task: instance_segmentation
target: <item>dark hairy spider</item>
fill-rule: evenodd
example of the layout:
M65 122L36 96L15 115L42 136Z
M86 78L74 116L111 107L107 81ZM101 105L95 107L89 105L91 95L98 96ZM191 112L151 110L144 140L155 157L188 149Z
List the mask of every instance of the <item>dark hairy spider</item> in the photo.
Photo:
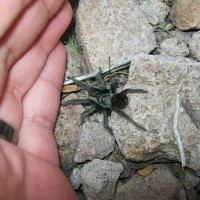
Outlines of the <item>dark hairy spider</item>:
M78 99L74 99L66 101L61 105L66 106L71 104L75 104L92 105L87 109L81 113L80 118L81 116L81 122L80 124L84 123L84 118L89 115L94 113L96 111L102 112L104 117L104 122L103 120L104 126L105 128L109 129L108 124L108 117L111 116L112 111L114 111L118 114L123 117L129 122L133 124L138 128L144 131L146 131L146 129L140 125L138 124L133 120L125 113L121 110L125 108L128 104L128 99L127 94L130 93L148 93L148 91L141 89L126 89L119 93L116 93L117 83L116 79L111 79L110 89L107 88L106 83L102 77L102 73L101 69L100 69L96 76L96 80L98 84L99 88L94 87L87 84L82 81L76 79L72 77L68 77L71 79L79 86L83 89L85 89L91 97L96 98L96 100L92 99L93 98Z

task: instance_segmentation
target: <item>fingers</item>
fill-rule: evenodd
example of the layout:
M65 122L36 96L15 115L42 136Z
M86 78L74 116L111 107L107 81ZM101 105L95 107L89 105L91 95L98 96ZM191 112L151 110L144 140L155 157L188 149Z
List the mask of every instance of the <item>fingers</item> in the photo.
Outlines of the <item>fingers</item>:
M56 3L52 0L37 0L29 4L23 12L14 23L7 33L3 37L0 42L0 73L2 77L0 79L0 91L2 91L3 86L6 79L7 73L11 65L22 55L25 50L27 50L44 29L49 19L53 17L65 0L57 0ZM69 8L71 6L67 3Z
M70 8L67 4L62 6L59 11L50 21L40 36L35 44L17 61L10 71L5 92L1 100L0 105L0 118L12 126L17 134L21 126L22 116L23 116L22 109L22 102L24 96L27 92L33 85L37 79L44 67L49 54L57 43L62 34L66 29L70 22L72 13Z
M9 79L7 90L14 93L15 97L21 100L34 83L45 65L49 53L50 53L57 43L62 34L66 29L70 22L71 16L71 10L69 10L67 6L63 6L59 11L55 17L51 20L35 43L24 56L20 57L22 58L16 62L14 67L10 70Z
M2 37L6 32L12 24L16 19L18 16L23 10L31 1L32 0L12 0L14 1L8 0L1 0L0 5L0 12L2 17L0 19L0 27L1 25L0 34L0 40Z
M10 66L18 57L20 55L29 47L42 31L50 18L54 15L61 6L63 2L63 0L55 1L57 2L53 4L51 3L51 7L49 7L48 2L52 1L37 0L39 1L34 1L26 8L4 38L3 37L0 43L0 60L7 64L6 65L5 67L9 68Z
M57 148L54 138L53 133L54 126L56 119L59 106L60 98L60 92L62 84L64 71L65 67L65 51L63 47L59 44L55 49L50 55L45 67L34 86L31 89L24 98L23 105L23 109L24 109L22 125L21 129L19 133L19 140L18 145L22 148L31 153L46 160L47 160L56 165L59 165L59 162Z

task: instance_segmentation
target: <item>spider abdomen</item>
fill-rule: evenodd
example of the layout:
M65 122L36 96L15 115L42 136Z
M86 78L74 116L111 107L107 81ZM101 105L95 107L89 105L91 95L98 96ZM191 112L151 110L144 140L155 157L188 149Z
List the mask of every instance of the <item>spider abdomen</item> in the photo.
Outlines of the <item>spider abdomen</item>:
M113 106L115 106L120 109L124 109L128 104L128 98L126 94L122 92L114 95L113 96L111 99L111 102Z

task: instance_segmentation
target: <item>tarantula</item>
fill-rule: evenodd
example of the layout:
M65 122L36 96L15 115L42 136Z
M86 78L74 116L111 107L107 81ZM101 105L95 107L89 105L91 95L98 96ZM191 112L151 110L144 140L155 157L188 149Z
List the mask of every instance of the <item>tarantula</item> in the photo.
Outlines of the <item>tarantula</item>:
M72 77L68 77L71 79L79 86L83 89L84 89L88 92L89 96L96 98L96 100L90 98L80 99L75 99L69 100L61 104L65 106L72 104L83 104L87 105L90 104L91 106L83 112L82 112L80 116L81 120L80 124L84 123L84 118L89 115L94 113L96 111L101 111L103 114L104 118L103 123L105 128L109 129L108 122L108 117L111 116L112 111L114 111L118 114L123 117L129 122L133 124L138 128L144 131L146 131L146 129L140 125L138 124L120 109L124 109L128 104L128 98L126 94L129 93L148 93L148 91L141 89L126 89L119 93L116 93L117 83L116 79L111 79L110 89L107 88L105 80L102 77L102 72L101 67L100 69L96 76L96 80L98 84L99 88L94 87L87 84L82 81L76 79Z

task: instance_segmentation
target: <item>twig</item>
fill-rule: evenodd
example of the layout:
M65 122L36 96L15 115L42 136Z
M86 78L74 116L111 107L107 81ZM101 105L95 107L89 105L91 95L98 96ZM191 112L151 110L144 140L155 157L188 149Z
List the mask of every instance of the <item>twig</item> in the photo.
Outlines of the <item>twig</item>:
M128 60L125 62L117 65L113 65L107 68L102 69L102 74L104 74L110 71L112 71L112 72L124 69L130 66L131 60L132 59ZM92 73L76 77L77 80L83 80L81 81L85 80L95 77L97 73L95 72L96 73ZM67 85L73 83L73 80L66 80L64 83L64 85Z
M121 156L115 155L114 156L126 169L130 174L131 172L131 171L129 167L119 158L121 157L123 159Z
M174 134L177 142L180 155L181 160L182 170L183 170L186 165L185 156L183 146L180 135L178 131L178 119L180 104L179 106L180 102L179 99L179 95L177 94L176 102L176 106L174 115L173 128Z

